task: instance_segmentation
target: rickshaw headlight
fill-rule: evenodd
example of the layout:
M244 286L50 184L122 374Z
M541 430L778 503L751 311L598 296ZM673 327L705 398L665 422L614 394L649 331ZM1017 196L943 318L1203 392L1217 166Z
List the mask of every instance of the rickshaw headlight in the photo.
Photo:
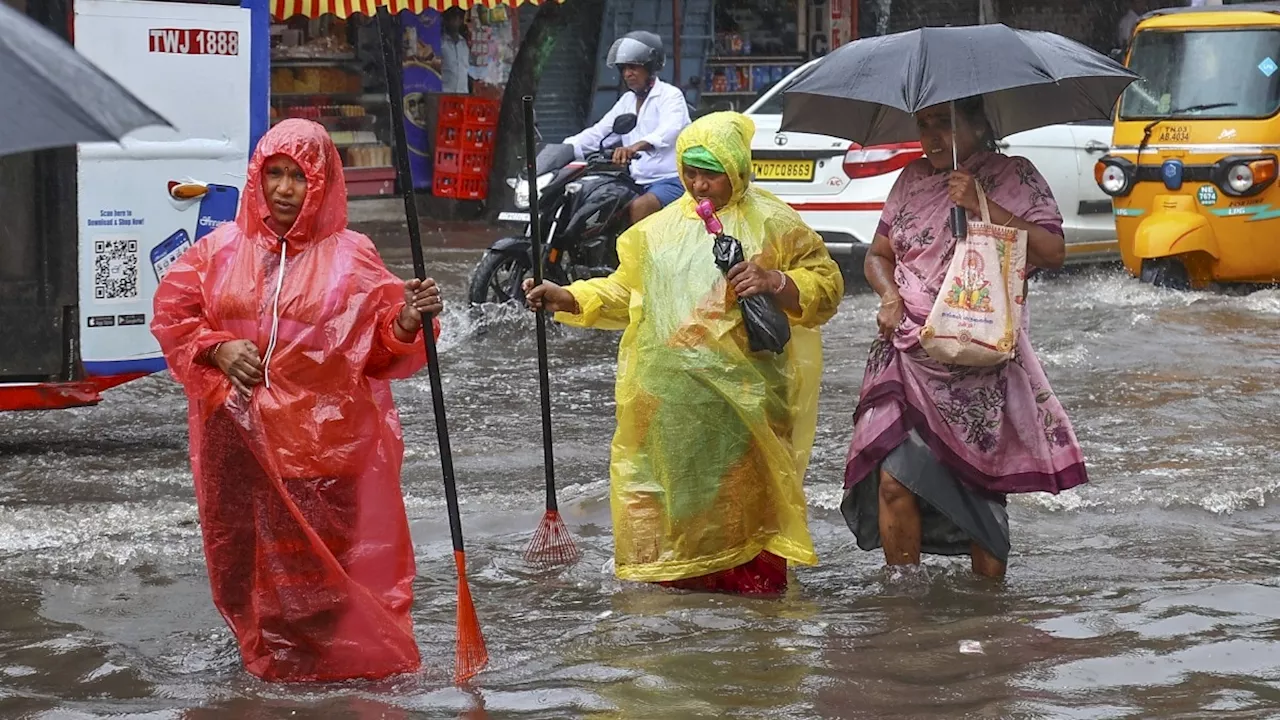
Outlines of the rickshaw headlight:
M1237 193L1245 193L1255 185L1253 170L1246 164L1241 164L1231 167L1228 171L1228 183L1231 189Z
M1256 195L1272 185L1277 176L1277 159L1273 156L1232 156L1221 160L1214 167L1214 180L1226 194L1238 197L1247 197Z
M1130 176L1124 167L1117 163L1104 160L1098 162L1095 168L1095 179L1100 188L1107 194L1114 197L1126 194L1130 188Z

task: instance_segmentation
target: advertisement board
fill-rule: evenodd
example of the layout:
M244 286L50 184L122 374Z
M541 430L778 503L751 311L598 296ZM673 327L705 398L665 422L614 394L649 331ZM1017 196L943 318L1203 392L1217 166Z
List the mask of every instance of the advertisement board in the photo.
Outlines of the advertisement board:
M439 11L428 9L419 14L404 12L399 15L403 31L403 64L402 68L404 123L409 150L410 165L414 189L431 189L432 179L434 138L429 136L432 125L428 116L428 97L442 91L441 71L443 62L441 55L442 16Z
M162 370L165 364L149 328L154 291L171 264L220 224L234 220L253 143L266 124L266 41L255 43L259 21L265 24L265 0L260 0L262 19L256 8L228 5L130 0L77 0L75 4L75 47L173 124L174 128L147 128L133 133L122 142L80 145L78 168L80 355L88 375L111 375Z

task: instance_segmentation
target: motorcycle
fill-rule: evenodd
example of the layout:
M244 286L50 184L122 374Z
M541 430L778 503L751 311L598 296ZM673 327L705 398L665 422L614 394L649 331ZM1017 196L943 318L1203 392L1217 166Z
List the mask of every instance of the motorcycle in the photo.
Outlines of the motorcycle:
M620 137L634 130L638 118L632 113L618 116L600 148L581 161L575 161L574 147L566 144L550 144L543 147L535 161L543 242L544 278L563 286L577 280L610 275L617 268L616 239L629 225L628 205L644 192L632 178L628 167L612 164L612 152L621 142L608 146L609 138ZM468 292L470 304L523 302L522 282L532 275L532 228L529 211L529 179L525 170L507 183L514 189L516 212L500 212L499 221L525 223L524 236L500 238L487 250L472 273Z

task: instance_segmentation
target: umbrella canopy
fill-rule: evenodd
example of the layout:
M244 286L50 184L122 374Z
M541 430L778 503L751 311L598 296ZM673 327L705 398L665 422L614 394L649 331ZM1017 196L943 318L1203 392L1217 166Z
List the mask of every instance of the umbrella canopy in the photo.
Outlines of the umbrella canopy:
M929 28L859 40L839 48L813 65L785 90L781 130L829 135L868 145L908 142L919 138L912 114L924 108L972 96L982 95L988 117L998 137L1058 123L1109 118L1119 96L1138 76L1105 56L1077 42L1049 32L1018 30L997 23L977 26Z
M344 18L357 14L373 16L379 7L387 7L391 12L396 13L407 10L417 14L429 9L440 11L452 8L468 9L473 6L493 7L500 6L515 7L526 3L536 5L542 4L543 0L271 0L270 9L273 16L280 21L298 15L314 19L329 14ZM565 0L553 0L560 3Z
M0 155L4 155L88 142L115 142L139 127L170 124L59 37L18 11L0 1L0 96L6 99L0 103Z

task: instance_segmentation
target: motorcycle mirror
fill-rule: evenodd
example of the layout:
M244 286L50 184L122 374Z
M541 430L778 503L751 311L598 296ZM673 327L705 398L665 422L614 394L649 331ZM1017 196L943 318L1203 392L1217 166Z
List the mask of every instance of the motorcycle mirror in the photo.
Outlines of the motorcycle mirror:
M630 133L635 129L638 119L636 114L628 113L616 117L613 123L612 129L614 134L621 136Z

